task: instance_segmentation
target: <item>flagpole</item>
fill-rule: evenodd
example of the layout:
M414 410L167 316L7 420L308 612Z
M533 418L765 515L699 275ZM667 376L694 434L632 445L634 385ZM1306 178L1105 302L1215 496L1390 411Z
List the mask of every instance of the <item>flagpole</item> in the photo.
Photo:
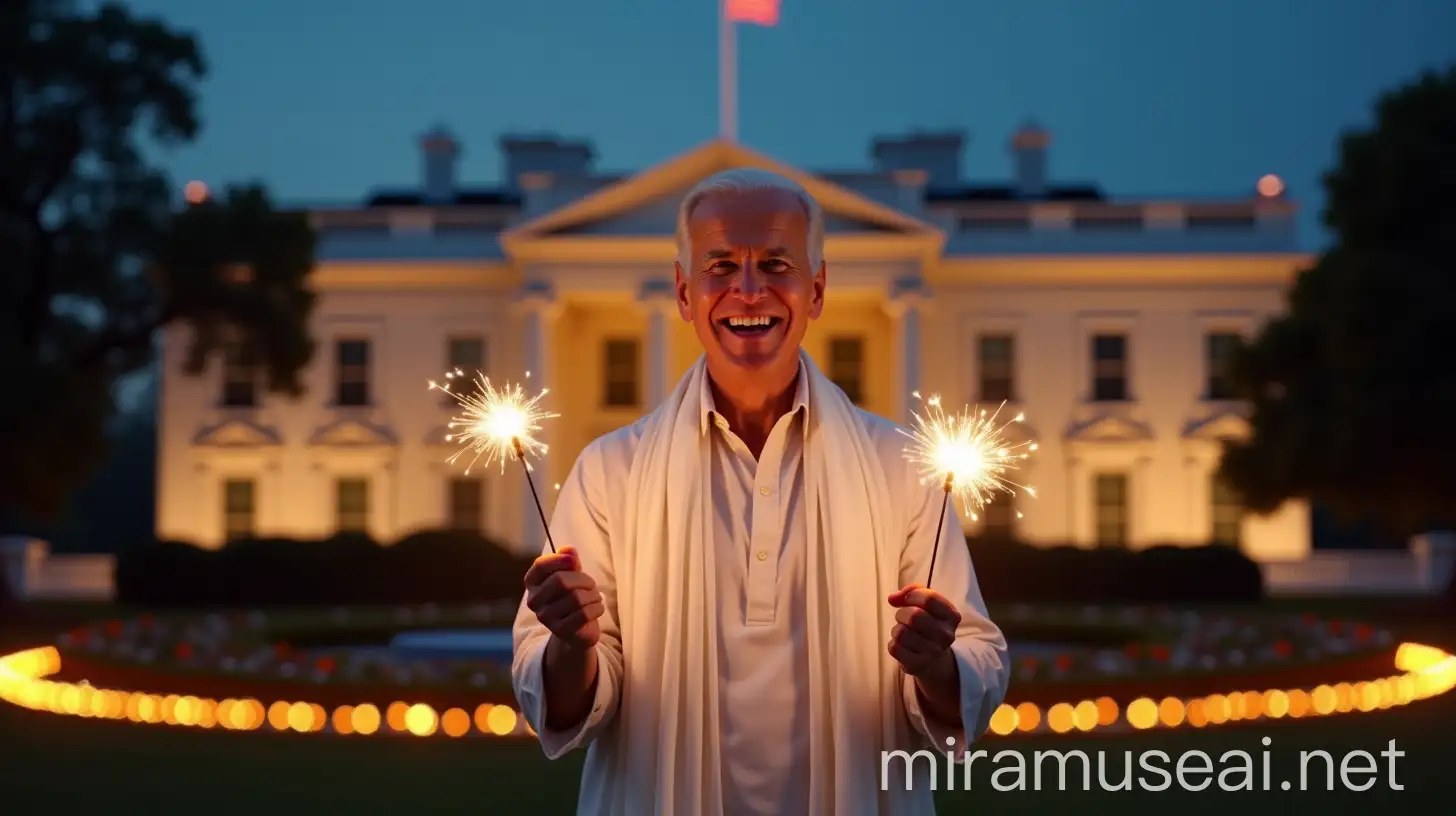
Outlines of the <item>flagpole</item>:
M735 24L728 13L728 4L731 0L719 0L719 98L720 138L726 141L737 142L737 104L736 61L737 53Z

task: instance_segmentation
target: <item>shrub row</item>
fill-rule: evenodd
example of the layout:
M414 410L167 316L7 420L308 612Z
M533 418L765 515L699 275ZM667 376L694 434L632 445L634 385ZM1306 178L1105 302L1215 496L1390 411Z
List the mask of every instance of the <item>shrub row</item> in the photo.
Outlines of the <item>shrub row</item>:
M121 603L151 606L199 607L307 606L421 604L470 604L522 597L524 572L530 562L477 535L446 531L414 533L387 547L364 537L342 536L319 540L271 539L234 541L217 550L205 550L184 542L162 541L128 548L117 558L116 595Z
M1203 604L1258 602L1263 596L1262 573L1257 563L1235 548L1223 546L1156 546L1137 550L1064 546L1029 545L1013 541L971 538L968 542L981 591L989 603L1039 602L1056 603Z
M442 531L415 533L387 547L361 537L338 537L321 540L249 540L233 542L218 550L204 550L183 542L162 541L127 549L119 558L116 579L118 600L127 604L182 607L317 606L391 604L468 604L520 598L524 572L530 561L476 535ZM1137 550L1036 545L973 538L968 540L981 590L989 602L1176 604L1255 602L1264 595L1259 566L1234 548L1163 546Z

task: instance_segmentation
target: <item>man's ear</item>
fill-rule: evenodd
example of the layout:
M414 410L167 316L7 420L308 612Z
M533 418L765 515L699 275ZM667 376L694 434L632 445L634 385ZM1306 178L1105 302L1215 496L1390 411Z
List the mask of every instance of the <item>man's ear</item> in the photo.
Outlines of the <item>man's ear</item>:
M822 260L812 280L812 290L810 315L811 319L818 319L822 313L827 283L827 263Z
M680 262L674 262L676 299L681 318L686 322L691 322L691 307L686 280Z

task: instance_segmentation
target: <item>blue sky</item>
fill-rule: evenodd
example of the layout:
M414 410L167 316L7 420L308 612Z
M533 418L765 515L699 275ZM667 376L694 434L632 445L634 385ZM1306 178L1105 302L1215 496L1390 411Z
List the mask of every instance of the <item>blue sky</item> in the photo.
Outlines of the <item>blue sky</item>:
M915 128L964 129L971 135L966 167L974 178L998 179L1010 173L1005 141L1022 120L1033 116L1053 134L1051 174L1061 181L1099 181L1112 195L1241 195L1264 173L1279 173L1305 207L1305 241L1316 246L1320 175L1332 162L1339 132L1365 123L1377 93L1456 59L1456 1L1430 0L783 0L781 26L740 31L741 141L805 169L865 167L870 138ZM419 175L415 138L436 120L447 123L463 141L462 177L485 185L499 180L498 135L508 131L550 131L594 141L603 170L637 170L714 136L717 128L717 0L251 0L244 2L136 0L132 7L198 33L212 68L203 90L204 132L195 144L163 158L178 183L197 177L213 185L261 178L288 204L352 201L377 184L412 185Z

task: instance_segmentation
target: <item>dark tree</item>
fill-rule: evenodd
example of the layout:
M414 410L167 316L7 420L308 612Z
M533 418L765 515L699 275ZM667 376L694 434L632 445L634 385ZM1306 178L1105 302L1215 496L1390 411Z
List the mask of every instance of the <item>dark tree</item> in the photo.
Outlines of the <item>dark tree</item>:
M1323 217L1336 240L1297 280L1289 294L1287 313L1267 326L1243 352L1237 366L1245 395L1253 404L1251 439L1228 446L1221 467L1224 475L1254 511L1268 512L1290 498L1306 498L1329 507L1345 520L1370 520L1394 533L1407 534L1456 519L1456 366L1451 357L1456 348L1456 69L1429 73L1379 99L1372 128L1343 136L1337 166L1323 179L1329 202Z
M197 136L196 88L206 69L194 38L108 2L93 11L69 0L10 0L0 4L0 259L0 374L6 392L0 400L0 517L50 520L105 457L106 423L113 411L112 392L118 379L152 364L158 328L181 326L191 374L200 374L225 346L255 363L271 391L299 394L299 373L313 352L306 328L313 300L305 284L313 262L314 236L304 216L274 211L262 187L230 189L223 196L178 208L178 189L148 158L146 150L189 142Z

